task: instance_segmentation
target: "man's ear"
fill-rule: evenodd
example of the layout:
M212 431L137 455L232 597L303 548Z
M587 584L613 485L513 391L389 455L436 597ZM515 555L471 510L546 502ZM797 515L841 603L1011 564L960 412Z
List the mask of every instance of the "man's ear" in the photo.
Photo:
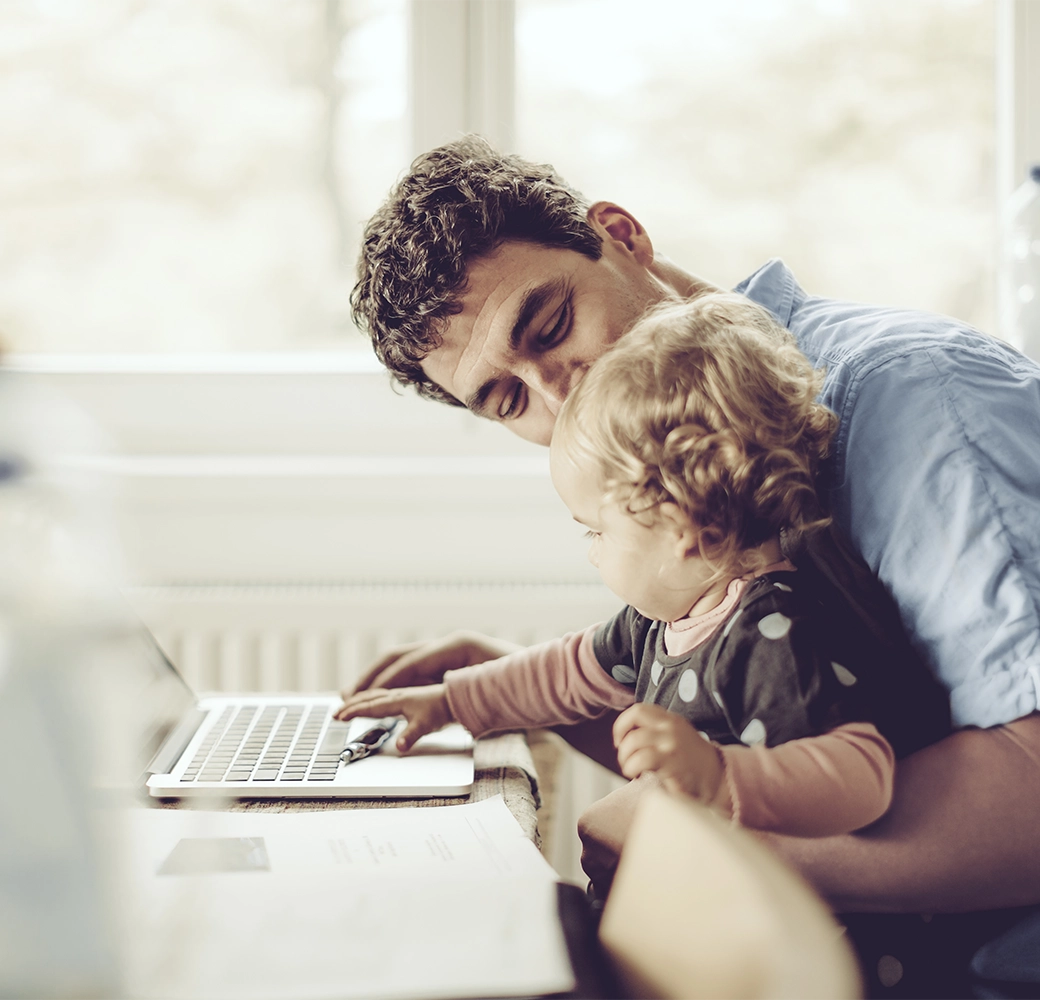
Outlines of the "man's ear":
M688 557L700 555L700 531L677 504L670 502L663 502L655 508L657 516L662 519L672 533L674 540L674 551L677 558L684 559Z
M637 219L624 209L613 203L601 201L593 204L587 212L587 219L602 236L624 246L635 258L641 264L646 267L652 264L654 257L652 243L647 233Z

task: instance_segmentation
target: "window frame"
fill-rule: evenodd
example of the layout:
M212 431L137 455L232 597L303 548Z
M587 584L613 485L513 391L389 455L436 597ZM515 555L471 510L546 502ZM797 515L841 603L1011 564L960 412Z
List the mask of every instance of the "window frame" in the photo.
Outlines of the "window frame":
M465 131L481 132L505 149L512 146L515 121L515 0L409 0L410 142L414 155ZM379 366L363 341L339 351L234 352L206 354L158 353L154 354L98 353L9 354L3 361L3 370L27 373L58 386L103 380L114 397L136 401L136 393L126 392L127 383L142 375L153 376L157 392L163 393L163 375L169 376L170 398L163 405L178 407L176 394L185 374L231 376L256 383L256 406L264 406L263 384L274 376L374 374ZM999 207L1024 178L1029 164L1040 161L1040 20L1040 7L1029 0L997 0L997 79L995 202ZM998 210L998 239L1003 247L1006 221ZM123 418L128 427L135 419L129 407ZM313 415L317 422L327 418L319 406ZM998 270L1003 271L1003 252L997 252ZM210 429L199 426L197 432L204 436Z

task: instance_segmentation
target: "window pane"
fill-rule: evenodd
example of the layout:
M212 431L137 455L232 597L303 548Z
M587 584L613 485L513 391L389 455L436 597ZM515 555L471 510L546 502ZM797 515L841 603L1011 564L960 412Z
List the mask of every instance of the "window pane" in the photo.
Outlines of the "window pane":
M406 28L404 0L172 0L93 2L41 0L0 6L0 289L0 340L7 349L23 351L191 351L302 348L357 343L361 338L350 328L347 302L360 228L406 159Z
M525 156L551 162L590 198L616 200L643 221L658 250L705 279L730 287L773 256L783 256L807 292L918 307L949 313L992 331L995 240L995 0L639 0L517 0L518 146Z

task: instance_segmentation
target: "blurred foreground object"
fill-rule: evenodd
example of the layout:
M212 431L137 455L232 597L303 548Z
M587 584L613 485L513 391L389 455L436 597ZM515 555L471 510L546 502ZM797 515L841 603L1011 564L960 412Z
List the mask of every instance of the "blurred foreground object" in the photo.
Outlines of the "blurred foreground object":
M1009 242L1006 248L1006 267L1009 278L1004 305L1008 315L1006 327L1011 343L1034 360L1040 360L1040 163L1030 167L1029 177L1012 195L1007 205Z
M60 457L97 445L89 426L61 400L26 391L8 374L0 372L0 997L112 997L117 969L108 897L108 864L94 806L100 767L127 788L129 758L121 741L109 681L117 681L129 628L108 578L114 565L100 497L84 482L62 472Z
M643 795L625 845L600 925L600 937L627 996L673 998L826 998L844 1000L861 996L857 965L838 924L808 886L748 834L693 801L653 789Z

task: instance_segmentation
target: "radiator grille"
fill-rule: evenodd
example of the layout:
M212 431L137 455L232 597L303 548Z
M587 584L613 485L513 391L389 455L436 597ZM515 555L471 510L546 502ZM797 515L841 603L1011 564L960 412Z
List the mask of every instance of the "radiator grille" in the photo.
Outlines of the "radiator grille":
M265 585L150 586L127 589L127 598L192 687L198 691L331 691L349 685L387 649L406 643L438 638L458 629L470 629L528 646L605 619L619 608L618 600L600 585L576 584L425 583L421 584Z

